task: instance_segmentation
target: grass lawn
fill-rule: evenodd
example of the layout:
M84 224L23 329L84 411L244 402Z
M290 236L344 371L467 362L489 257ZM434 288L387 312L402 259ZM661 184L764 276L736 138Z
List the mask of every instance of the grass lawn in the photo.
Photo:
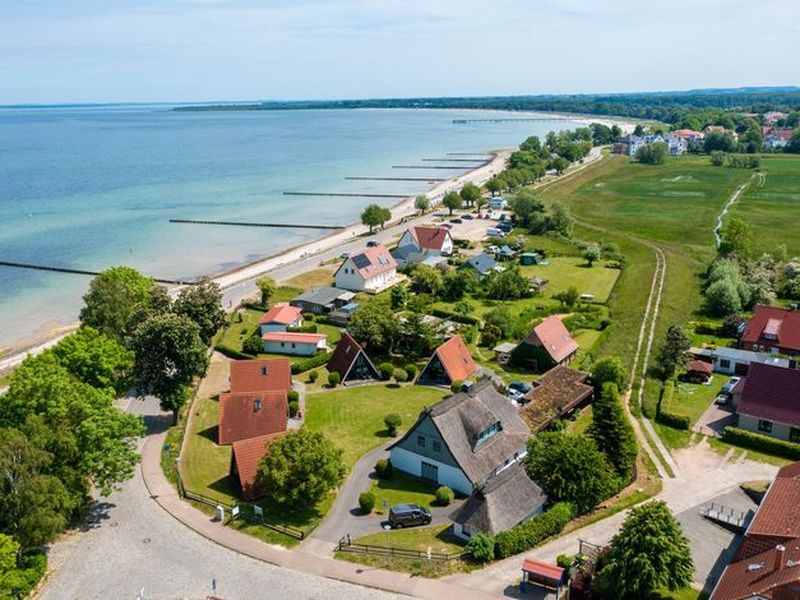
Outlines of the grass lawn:
M567 423L567 431L572 434L581 434L586 432L586 431L592 423L592 406L590 405L580 411L575 419Z
M573 367L578 368L582 365L583 358L595 356L594 349L595 345L603 333L595 329L577 329L572 334L573 339L579 344L579 349Z
M709 596L704 592L696 590L689 587L687 587L673 592L666 589L661 589L651 594L648 598L648 600L705 600Z
M335 269L332 267L327 268L320 268L305 272L283 282L285 286L306 290L318 286L333 285L333 274Z
M730 449L734 449L734 453L737 457L743 451L745 451L748 459L777 466L784 466L791 463L792 461L781 457L733 445L716 438L708 437L709 446L716 452L725 456Z
M370 490L376 496L375 513L384 515L384 500L388 507L398 504L407 503L412 503L429 508L436 505L435 491L436 487L428 483L409 477L402 473L395 471L390 479L378 479L374 481Z
M537 276L549 279L549 285L543 296L547 298L552 298L554 294L574 286L580 294L592 294L596 302L604 303L608 298L620 274L620 269L605 268L600 262L589 268L586 261L577 257L555 257L548 259L550 265L546 266L537 265L520 267L520 271L527 277Z
M711 404L722 386L727 381L728 376L720 374L713 374L709 384L696 384L681 382L675 382L672 395L665 393L662 403L662 409L678 414L689 416L693 425L700 416Z
M413 425L423 407L431 406L450 393L440 389L408 384L397 387L391 384L375 384L311 394L307 396L306 426L313 431L320 431L332 440L344 450L344 460L349 469L363 454L389 440L383 420L389 413L398 413L402 419L402 431Z

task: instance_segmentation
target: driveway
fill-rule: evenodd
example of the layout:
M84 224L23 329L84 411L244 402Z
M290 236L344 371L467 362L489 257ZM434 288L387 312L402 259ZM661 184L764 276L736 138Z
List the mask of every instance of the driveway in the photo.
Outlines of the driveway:
M733 423L734 419L734 413L732 409L729 405L720 406L713 402L702 414L691 430L706 435L719 437L724 427Z

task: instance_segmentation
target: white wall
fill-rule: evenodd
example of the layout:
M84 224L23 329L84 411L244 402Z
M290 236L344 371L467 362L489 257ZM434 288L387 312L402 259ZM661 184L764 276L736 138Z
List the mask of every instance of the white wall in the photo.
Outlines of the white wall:
M758 426L760 418L740 413L738 424L740 428L757 433L770 436L779 439L789 441L790 439L790 431L793 426L773 421L771 433L759 431Z
M335 287L355 291L365 291L365 282L358 272L352 260L348 257L335 275Z
M396 447L391 450L390 456L393 467L409 474L415 477L421 477L422 468L421 464L423 461L438 467L438 484L448 486L453 490L468 495L472 493L473 489L472 483L466 476L462 470L426 457L411 452L402 448Z
M316 354L318 346L314 343L285 342L269 341L264 341L264 352L269 353L291 355L310 356Z

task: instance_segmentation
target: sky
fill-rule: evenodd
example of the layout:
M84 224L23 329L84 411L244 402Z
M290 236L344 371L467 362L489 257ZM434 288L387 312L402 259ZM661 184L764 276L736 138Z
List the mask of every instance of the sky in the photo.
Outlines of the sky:
M653 91L699 88L800 84L800 0L592 0L0 0L0 104L43 103L312 99Z

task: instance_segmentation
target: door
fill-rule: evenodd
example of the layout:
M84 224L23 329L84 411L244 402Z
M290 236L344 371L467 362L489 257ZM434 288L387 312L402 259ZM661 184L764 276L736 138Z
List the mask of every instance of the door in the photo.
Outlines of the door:
M422 478L433 482L438 484L438 467L429 463L422 461L421 466L421 476Z
M746 376L748 371L748 363L742 363L736 362L735 364L734 371L735 375Z

